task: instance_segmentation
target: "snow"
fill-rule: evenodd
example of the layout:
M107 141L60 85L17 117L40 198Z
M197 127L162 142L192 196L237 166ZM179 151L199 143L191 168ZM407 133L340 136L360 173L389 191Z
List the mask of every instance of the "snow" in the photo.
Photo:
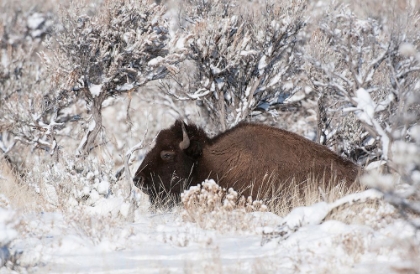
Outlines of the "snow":
M46 183L45 182L44 187L45 191L44 196L47 200L50 203L56 205L58 204L58 196L55 188L52 184Z
M220 74L221 70L221 69L211 64L210 67L213 75L217 75Z
M243 56L255 55L259 54L259 52L255 50L244 50L240 52L240 55Z
M128 91L134 88L134 84L132 83L126 83L123 85L118 85L116 88L116 90L121 91Z
M416 184L420 184L420 171L416 171L418 170L414 171L413 172L411 176L412 181Z
M356 193L348 195L331 203L322 202L316 203L310 206L306 206L298 207L294 208L283 220L280 226L277 228L276 233L280 235L285 238L289 237L289 235L301 227L317 225L321 223L332 210L340 206L347 204L351 204L356 201L365 201L368 199L376 200L382 198L382 194L374 189L370 189L360 193Z
M0 270L3 265L10 259L11 254L9 248L11 241L15 239L18 235L18 234L14 227L18 220L16 215L14 211L4 208L0 207Z
M73 217L66 211L36 214L26 213L20 217L26 220L31 233L18 238L15 230L4 226L4 216L11 217L10 213L0 207L0 236L7 241L14 240L7 252L23 252L18 259L22 267L30 265L33 273L160 273L164 272L175 273L193 272L200 273L207 270L213 273L230 272L253 273L257 270L266 273L322 273L326 271L345 273L359 273L382 270L386 272L393 268L415 263L403 259L404 247L397 244L415 236L415 230L403 221L392 222L380 229L374 229L366 225L353 225L334 220L323 220L330 210L339 205L369 198L379 198L377 192L371 190L350 195L331 203L320 202L309 206L296 208L283 218L270 212L248 212L249 229L242 231L223 231L216 229L204 229L196 223L182 221L177 208L170 212L156 213L136 210L133 222L118 216L129 216L131 205L116 197L105 198L101 196L94 206L76 206ZM284 224L295 229L288 231L287 238L275 235ZM274 236L265 239L269 233Z
M155 58L150 60L148 63L148 66L153 66L151 67L159 65L160 63L164 61L164 58L160 56L159 56Z
M402 43L399 48L399 52L404 56L413 56L417 53L416 49L414 45L410 43Z
M373 170L378 168L385 164L386 164L386 162L381 160L377 161L375 161L368 164L365 168L365 170Z
M283 85L283 89L286 91L291 90L295 87L294 86L293 82L289 81L290 82L285 82Z
M365 122L370 125L372 125L372 120L374 116L376 106L370 95L365 89L361 88L355 92L356 97L354 99L357 103L357 108L362 111L357 113L359 114L358 115L359 119Z
M106 196L107 195L108 195L110 188L110 183L107 181L104 181L100 182L97 188L98 193Z
M88 204L92 206L86 206L85 209L87 213L91 215L104 216L112 216L117 217L124 203L123 198L113 197L107 199L103 197L102 197L94 190L92 190L89 197Z
M127 218L131 208L131 205L127 203L122 203L124 204L121 204L119 213L120 211L121 215L124 216L126 218Z
M280 82L281 78L281 76L282 75L278 74L276 75L272 78L267 86L268 87L274 86L275 85ZM293 88L293 84L292 83L291 88L289 87L287 83L283 85L283 88L286 90Z
M0 247L1 247L10 243L17 235L17 233L15 229L13 229L14 219L16 218L15 213L14 211L6 209L0 207Z
M35 13L31 15L30 15L27 20L27 24L30 29L34 30L40 27L40 26L45 20L44 15L40 13Z
M353 99L357 104L357 109L360 110L356 112L358 118L362 121L369 125L371 125L375 128L376 132L380 135L381 139L383 153L382 158L387 161L388 155L390 143L390 139L388 135L375 118L375 112L380 111L386 108L386 106L395 98L392 96L390 96L381 103L378 107L371 97L368 91L363 88L359 88L355 93L355 97Z
M93 97L95 97L99 96L99 93L100 95L102 89L102 85L100 85L90 84L89 90Z
M260 72L260 76L262 73L263 75L264 69L267 65L267 61L266 59L268 58L264 55L263 55L260 60L258 64L258 69Z
M306 97L306 95L304 91L300 90L298 91L289 97L284 100L284 103L291 103L300 101Z
M296 227L315 224L318 224L325 218L329 211L328 208L328 204L324 202L320 202L310 207L300 207L294 208L290 214L284 219L284 223L289 227Z
M3 66L3 70L4 69L8 68L9 64L9 60L6 50L3 49L1 52L1 65Z
M420 143L420 125L416 125L412 127L408 131L410 135L416 142Z

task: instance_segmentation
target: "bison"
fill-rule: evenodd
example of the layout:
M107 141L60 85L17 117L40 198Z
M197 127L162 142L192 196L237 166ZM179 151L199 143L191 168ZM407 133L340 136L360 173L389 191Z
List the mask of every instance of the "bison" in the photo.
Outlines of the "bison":
M342 182L349 186L355 181L359 170L358 166L351 161L343 158L323 146L296 134L285 130L258 124L242 123L212 138L208 137L204 130L194 125L187 125L183 122L178 120L169 129L161 130L156 139L156 144L146 156L135 174L133 181L136 187L149 194L151 203L155 205L168 197L178 202L184 189L202 182L206 179L214 179L223 189L231 187L245 196L252 196L253 199L270 198L275 194L282 194L282 190L293 184L305 189L305 183L315 181L307 179L311 176L317 180L333 180L337 183Z

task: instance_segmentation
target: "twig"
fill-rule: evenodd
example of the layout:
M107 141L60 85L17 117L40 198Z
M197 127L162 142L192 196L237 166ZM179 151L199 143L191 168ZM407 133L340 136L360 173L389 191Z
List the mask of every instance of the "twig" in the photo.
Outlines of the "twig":
M125 156L124 167L125 172L126 176L125 175L128 187L129 185L129 193L127 197L125 198L127 199L131 196L133 183L132 184L132 179L133 179L129 168L130 164L129 162L134 152L143 148L143 143L146 138L148 131L148 125L144 134L144 135L143 139L137 144L128 150L128 151Z

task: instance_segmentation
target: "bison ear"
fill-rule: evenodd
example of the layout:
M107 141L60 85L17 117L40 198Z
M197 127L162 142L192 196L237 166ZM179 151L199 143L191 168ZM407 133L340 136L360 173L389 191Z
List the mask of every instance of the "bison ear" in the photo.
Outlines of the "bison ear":
M192 125L188 125L186 124L181 120L176 120L174 127L178 128L182 130L183 138L182 142L180 143L180 147L184 152L186 155L190 157L195 159L199 158L202 154L202 146L201 141L202 138L199 137L199 131L196 126Z
M187 127L187 123L186 125L185 122L180 119L178 119L174 122L176 123L172 126L178 130L181 130L183 125L186 127Z

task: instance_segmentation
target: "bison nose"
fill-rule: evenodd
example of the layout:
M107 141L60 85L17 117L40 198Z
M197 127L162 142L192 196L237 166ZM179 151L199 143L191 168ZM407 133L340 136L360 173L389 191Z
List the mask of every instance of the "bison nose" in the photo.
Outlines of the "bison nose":
M141 188L144 183L145 180L143 176L141 175L137 175L139 176L135 176L133 179L134 185L139 188Z

